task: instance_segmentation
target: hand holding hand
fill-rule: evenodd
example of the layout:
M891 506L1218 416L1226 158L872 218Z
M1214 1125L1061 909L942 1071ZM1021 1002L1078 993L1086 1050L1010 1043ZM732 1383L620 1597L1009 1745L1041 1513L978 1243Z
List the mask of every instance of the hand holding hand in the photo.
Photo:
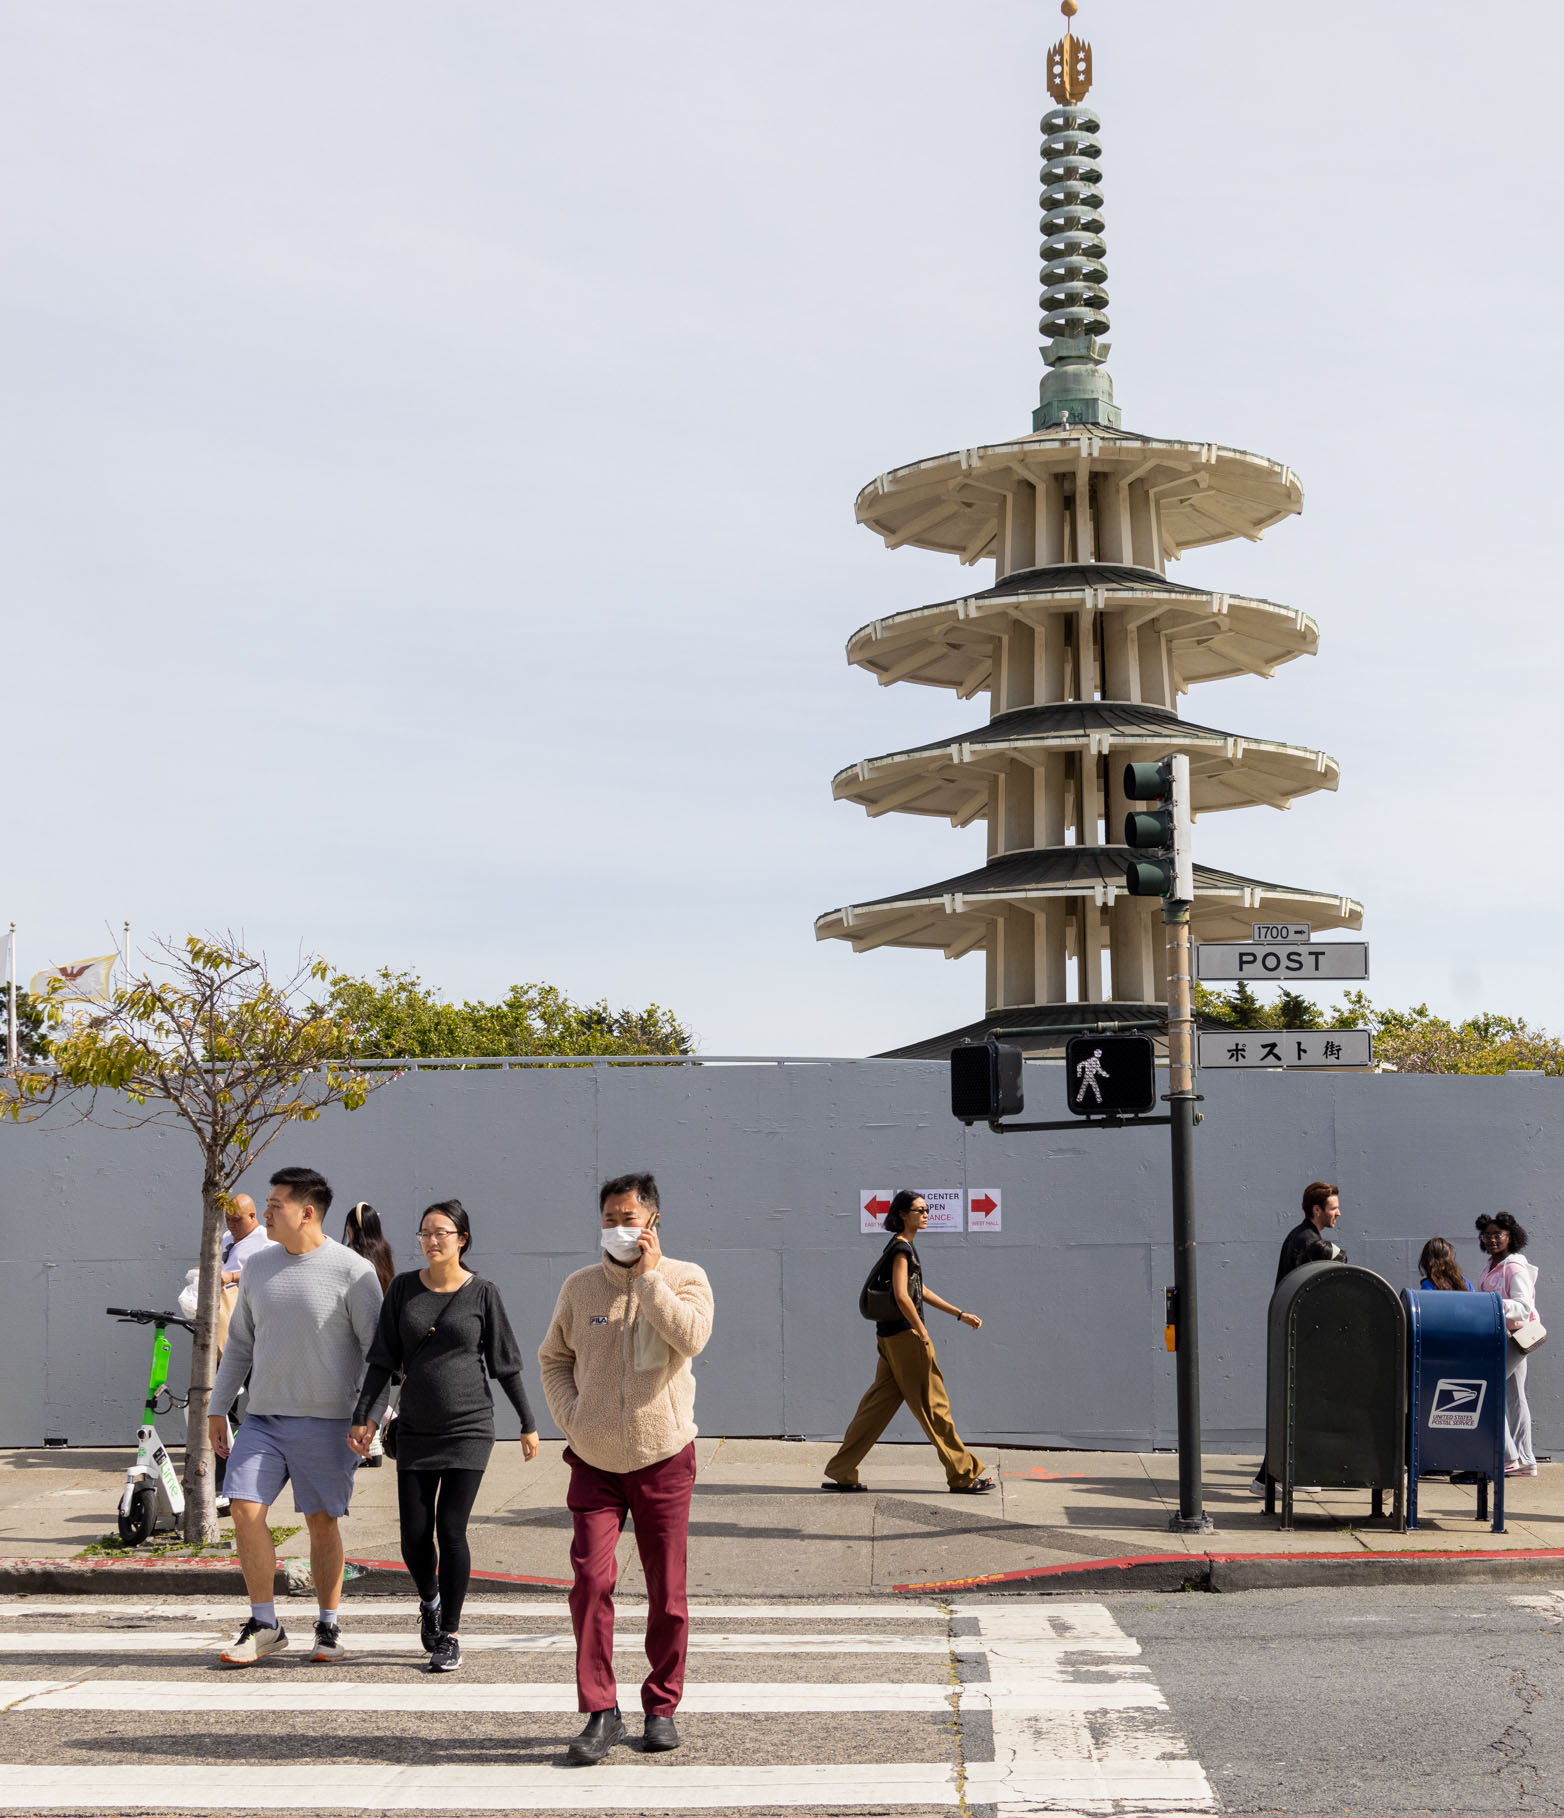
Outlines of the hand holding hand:
M349 1447L361 1456L367 1456L379 1423L371 1421L352 1426L348 1439Z
M534 1431L520 1435L524 1461L529 1463L537 1457L539 1450L539 1441L538 1434Z
M209 1415L208 1424L210 1443L215 1454L219 1457L226 1458L230 1451L230 1439L226 1417L222 1415Z
M631 1274L638 1276L646 1274L658 1267L662 1254L656 1229L650 1225L640 1229L639 1236L641 1255Z

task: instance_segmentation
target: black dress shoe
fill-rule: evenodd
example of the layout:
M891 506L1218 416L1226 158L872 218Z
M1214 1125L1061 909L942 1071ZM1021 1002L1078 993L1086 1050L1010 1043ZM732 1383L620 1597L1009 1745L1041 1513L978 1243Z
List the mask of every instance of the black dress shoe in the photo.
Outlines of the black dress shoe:
M680 1739L672 1717L648 1714L645 1719L643 1741L643 1752L664 1752L676 1749L680 1746Z
M569 1760L576 1765L595 1765L603 1760L613 1746L627 1739L627 1732L618 1707L591 1713L585 1727L570 1743L567 1751Z

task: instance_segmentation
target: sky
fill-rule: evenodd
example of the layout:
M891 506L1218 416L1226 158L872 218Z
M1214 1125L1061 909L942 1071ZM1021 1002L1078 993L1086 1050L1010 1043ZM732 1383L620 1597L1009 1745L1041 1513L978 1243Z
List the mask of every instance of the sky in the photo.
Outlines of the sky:
M105 923L149 937L230 928L285 967L303 948L353 972L406 967L455 998L545 979L581 999L670 1007L710 1053L868 1054L981 1016L982 960L815 943L814 916L980 864L983 831L832 803L830 776L852 760L973 727L986 706L849 669L843 644L868 619L988 584L993 566L883 545L852 517L858 488L890 466L1027 431L1037 386L1037 126L1057 8L1029 0L796 0L792 3L320 0L0 0L0 585L5 603L6 861L0 919L17 921L21 971L106 950ZM1227 0L1084 0L1076 28L1094 44L1106 185L1114 379L1128 429L1255 449L1303 476L1305 511L1264 538L1193 552L1174 578L1303 607L1322 628L1317 658L1190 691L1180 710L1203 724L1325 748L1341 761L1340 792L1201 820L1201 861L1363 899L1375 1000L1564 1025L1564 984L1537 942L1558 923L1564 852L1544 813L1564 764L1554 526L1561 394L1558 97L1564 14L1534 1L1322 9Z

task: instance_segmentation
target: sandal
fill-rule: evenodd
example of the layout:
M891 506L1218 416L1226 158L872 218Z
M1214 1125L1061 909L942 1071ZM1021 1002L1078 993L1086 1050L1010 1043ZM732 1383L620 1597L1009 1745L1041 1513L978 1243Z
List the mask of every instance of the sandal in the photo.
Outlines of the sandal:
M948 1486L950 1493L963 1494L983 1494L993 1489L995 1480L986 1476L969 1484Z
M826 1478L819 1487L824 1491L831 1491L843 1493L861 1493L866 1491L867 1487L862 1482L844 1483Z

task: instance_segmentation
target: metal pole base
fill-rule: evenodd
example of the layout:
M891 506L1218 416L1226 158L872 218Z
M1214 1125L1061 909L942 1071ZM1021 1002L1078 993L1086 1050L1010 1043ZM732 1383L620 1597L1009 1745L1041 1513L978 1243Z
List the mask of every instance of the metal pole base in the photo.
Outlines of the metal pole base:
M1168 1531L1179 1533L1207 1533L1215 1531L1215 1523L1212 1517L1204 1513L1197 1516L1186 1516L1180 1513L1175 1513L1168 1520Z

